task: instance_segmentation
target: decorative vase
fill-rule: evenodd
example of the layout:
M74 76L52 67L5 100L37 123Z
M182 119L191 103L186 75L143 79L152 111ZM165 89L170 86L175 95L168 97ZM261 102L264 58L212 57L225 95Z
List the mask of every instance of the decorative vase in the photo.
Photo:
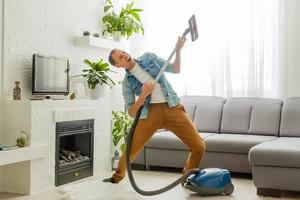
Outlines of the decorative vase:
M91 98L93 99L97 99L104 98L106 94L106 89L107 91L106 87L107 87L106 85L102 85L98 84L95 88L96 89L91 90Z
M112 163L111 164L112 170L116 170L117 169L120 158L118 150L115 150L114 155L112 158Z
M21 130L17 137L17 138L16 142L18 147L25 147L29 146L29 138L27 134L22 130Z
M21 94L20 81L15 81L15 88L13 90L13 99L16 100L21 100Z
M122 32L119 31L115 32L112 34L113 38L114 41L119 42L120 42L121 38L121 33Z

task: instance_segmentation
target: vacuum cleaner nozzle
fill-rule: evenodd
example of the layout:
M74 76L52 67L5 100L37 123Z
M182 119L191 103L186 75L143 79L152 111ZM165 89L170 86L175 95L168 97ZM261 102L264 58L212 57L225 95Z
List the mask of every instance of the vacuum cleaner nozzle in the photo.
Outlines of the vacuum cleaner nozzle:
M198 37L198 33L196 21L195 15L191 15L193 16L189 19L189 28L191 33L191 37L192 41L195 41Z
M189 21L189 28L186 29L183 35L185 37L190 31L191 35L191 40L194 41L198 38L198 33L196 21L195 15L191 15L193 16L189 19L188 23Z

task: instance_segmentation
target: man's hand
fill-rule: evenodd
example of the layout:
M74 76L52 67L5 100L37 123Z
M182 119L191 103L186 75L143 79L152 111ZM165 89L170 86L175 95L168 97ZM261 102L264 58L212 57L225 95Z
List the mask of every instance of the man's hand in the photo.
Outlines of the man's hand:
M140 96L136 102L128 109L128 114L132 117L134 118L141 106L143 106L144 103L148 95L149 96L152 92L154 88L155 84L156 83L150 82L143 84L142 89L141 95Z
M176 45L176 53L179 53L184 45L184 44L186 40L186 38L184 37L180 37L179 35Z
M142 89L142 94L140 94L146 97L149 96L152 92L154 88L155 84L156 83L150 82L146 82L148 83L143 84Z

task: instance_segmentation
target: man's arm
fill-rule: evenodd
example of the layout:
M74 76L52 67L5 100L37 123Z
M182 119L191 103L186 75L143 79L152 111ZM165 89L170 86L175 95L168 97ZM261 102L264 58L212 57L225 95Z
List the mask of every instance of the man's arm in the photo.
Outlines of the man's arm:
M132 117L134 118L136 115L141 106L143 106L146 100L147 96L149 96L154 88L155 84L151 82L150 82L143 84L142 89L142 91L140 96L137 100L128 110L128 114Z
M173 63L173 73L180 73L181 59L180 52L182 48L183 47L186 40L186 38L184 37L178 37L177 43L176 46L176 52L175 59Z
M122 83L122 93L124 100L125 113L126 112L128 112L128 109L134 104L135 100L135 96L134 92L131 88L129 83L127 79L124 79Z

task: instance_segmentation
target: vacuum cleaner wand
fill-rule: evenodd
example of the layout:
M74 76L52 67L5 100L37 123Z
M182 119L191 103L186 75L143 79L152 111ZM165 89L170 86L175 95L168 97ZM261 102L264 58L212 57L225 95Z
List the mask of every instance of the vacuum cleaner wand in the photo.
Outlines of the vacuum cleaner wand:
M169 190L173 188L179 184L192 174L196 173L200 169L192 169L188 171L182 176L172 183L160 189L152 191L145 191L140 189L135 182L132 171L131 167L130 158L131 146L132 140L136 126L138 122L143 106L142 105L136 115L133 123L131 127L127 138L126 151L126 159L127 171L130 182L135 191L142 195L146 195L147 196L160 194ZM195 41L198 37L197 27L196 24L195 15L193 15L189 20L189 28L187 28L184 32L182 36L185 37L190 31L192 41ZM154 81L157 82L164 72L171 60L176 51L176 47L175 47L165 63L160 71L156 77ZM146 102L150 99L148 95Z

